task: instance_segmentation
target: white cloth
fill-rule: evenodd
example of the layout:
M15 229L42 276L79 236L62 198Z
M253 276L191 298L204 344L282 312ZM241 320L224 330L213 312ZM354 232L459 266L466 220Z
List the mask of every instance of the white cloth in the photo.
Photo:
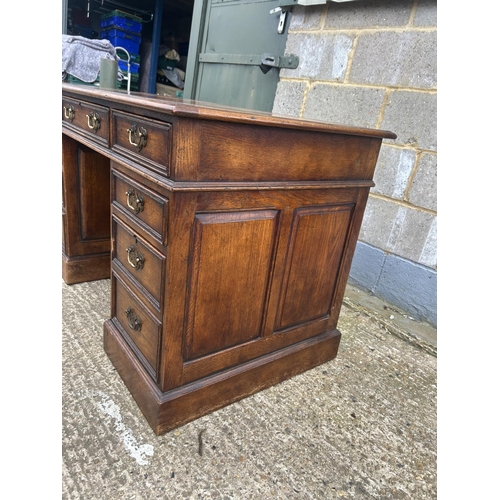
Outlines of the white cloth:
M71 75L85 82L94 82L99 76L101 58L117 60L116 51L114 47L109 40L90 39L79 36L62 35L62 79L64 80L67 74Z

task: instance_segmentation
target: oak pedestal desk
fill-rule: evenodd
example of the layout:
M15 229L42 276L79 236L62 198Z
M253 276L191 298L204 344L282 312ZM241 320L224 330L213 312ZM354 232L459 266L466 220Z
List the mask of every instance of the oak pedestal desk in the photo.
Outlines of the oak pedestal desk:
M111 316L104 324L104 349L155 433L159 435L224 406L336 357L341 335L336 327L351 263L382 140L397 137L391 132L319 123L144 94L105 90L90 86L62 84L63 230L62 276L67 284L111 278Z

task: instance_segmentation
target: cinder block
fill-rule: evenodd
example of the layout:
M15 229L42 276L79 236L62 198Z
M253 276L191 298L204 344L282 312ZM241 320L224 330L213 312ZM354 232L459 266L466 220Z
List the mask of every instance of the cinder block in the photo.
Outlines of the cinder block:
M414 20L413 24L416 26L437 26L437 0L419 0L418 2Z
M342 81L345 76L349 55L353 45L353 36L344 34L335 35L300 33L288 35L285 54L296 54L299 58L299 66L295 69L282 69L280 73L280 77L299 78L308 78L316 80L337 81Z
M384 299L388 302L408 312L417 319L426 321L434 326L437 326L437 273L433 270L406 259L389 254L386 259L377 285L373 291L375 295Z
M349 281L366 290L370 291L374 290L379 280L380 275L382 271L386 257L386 253L377 248L360 241L358 241L353 259L349 277Z
M307 30L320 29L322 16L325 9L325 5L304 6L296 5L292 8L289 27L289 31L298 30Z
M305 91L308 85L304 82L300 82L280 81L278 84L272 112L275 114L299 117L301 110Z
M389 252L393 247L388 244L392 233L392 227L401 206L392 202L370 196L367 203L359 236L359 240Z
M428 237L435 229L435 216L429 213L398 204L387 200L370 196L367 205L359 238L362 241L420 264L423 254L427 263L432 260L432 248L429 244Z
M328 122L365 127L375 127L384 97L384 90L372 88L335 85L315 84L310 90L307 95L304 113L304 117Z
M391 237L388 242L393 253L418 263L422 264L422 256L427 246L427 251L431 253L432 248L428 247L429 241L429 235L434 232L435 215L415 209L401 207L398 212L398 216L394 222ZM426 256L426 265L433 259L430 253Z
M325 23L325 28L351 29L358 28L371 28L393 26L404 26L408 24L412 7L413 1L389 0L367 0L369 1L340 3L328 3L328 11Z
M437 156L434 154L423 154L418 164L416 173L411 184L409 194L408 201L414 205L432 210L437 210Z
M436 269L437 267L437 217L435 217L433 221L429 230L428 235L419 259L419 262L424 265Z
M398 32L386 31L364 34L360 36L353 58L351 69L348 78L348 82L377 85L435 89L437 85L437 38L436 31L410 31Z
M354 256L349 278L349 282L360 288L371 292L378 297L396 306L410 314L416 319L425 321L436 327L437 322L437 274L435 270L396 255L384 252L380 249L362 242L358 242Z
M398 135L396 143L426 150L436 151L437 147L437 97L435 93L402 90L392 92L389 96L380 128L393 131Z
M416 152L412 149L397 148L389 146L382 145L374 177L375 187L370 191L377 193L396 199L402 200L407 189L410 176L415 164L416 158Z

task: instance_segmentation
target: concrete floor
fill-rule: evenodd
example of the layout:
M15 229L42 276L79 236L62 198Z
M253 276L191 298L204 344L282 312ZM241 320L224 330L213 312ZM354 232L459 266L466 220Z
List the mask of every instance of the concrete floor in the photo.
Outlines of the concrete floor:
M428 325L419 323L351 286L347 290L339 324L343 336L336 359L285 382L199 419L162 436L154 434L102 349L102 322L109 317L109 279L70 286L63 284L63 363L62 498L91 500L172 499L329 499L344 498L367 499L437 499L436 332Z

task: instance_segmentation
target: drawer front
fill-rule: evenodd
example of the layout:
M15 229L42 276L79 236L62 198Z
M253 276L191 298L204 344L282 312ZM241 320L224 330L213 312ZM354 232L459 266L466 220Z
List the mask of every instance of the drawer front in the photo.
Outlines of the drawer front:
M131 157L136 161L154 170L169 176L170 172L171 140L171 126L170 124L135 116L135 115L114 111L112 117L113 130L112 139L112 148Z
M168 200L160 196L139 183L113 170L112 175L112 181L113 205L116 206L132 220L150 234L152 237L163 245L167 245L167 226Z
M62 120L68 126L81 132L109 148L109 109L101 106L69 98L63 98L62 103Z
M146 241L133 232L133 230L125 225L114 216L112 221L113 229L113 234L115 242L113 252L113 260L117 260L121 266L132 280L148 292L156 309L160 311L162 283L162 279L164 267L165 257L148 244Z
M145 308L141 302L123 282L114 274L113 277L114 284L113 288L115 295L114 299L115 307L114 316L122 328L125 333L124 337L153 378L156 378L161 327L161 323Z

